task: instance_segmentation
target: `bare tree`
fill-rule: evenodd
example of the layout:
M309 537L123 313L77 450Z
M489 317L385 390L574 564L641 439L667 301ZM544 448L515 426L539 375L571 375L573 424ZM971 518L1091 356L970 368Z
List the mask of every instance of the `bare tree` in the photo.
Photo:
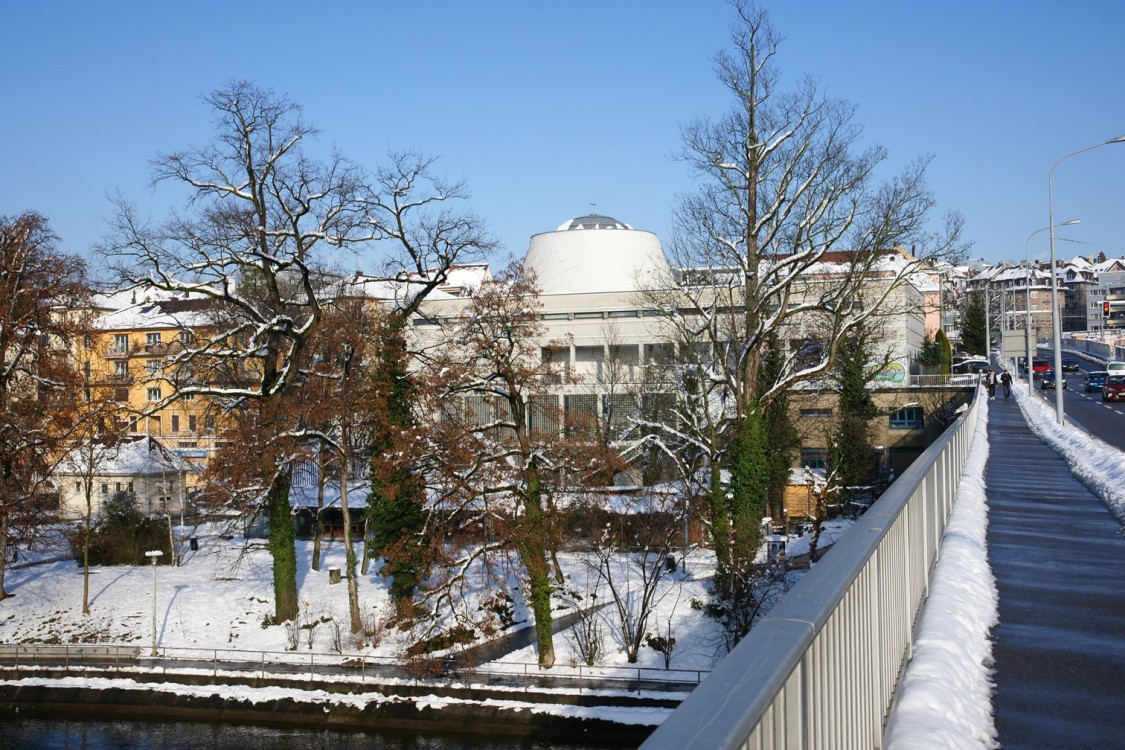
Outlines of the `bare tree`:
M539 666L549 669L555 660L552 631L552 581L561 582L556 557L562 528L559 504L576 488L607 481L619 467L613 453L602 450L590 422L568 422L545 395L555 393L567 379L556 363L542 358L543 336L536 283L521 267L513 267L478 292L443 336L441 346L427 366L423 402L439 419L418 443L427 451L426 463L435 486L440 489L440 514L448 527L463 530L474 526L486 530L485 539L449 550L453 584L474 560L497 555L512 555L521 567L537 637ZM441 595L448 602L448 584Z
M466 197L463 185L448 185L431 175L432 160L412 154L400 155L372 181L362 169L335 152L319 160L305 150L317 132L301 120L299 106L287 98L245 82L234 82L204 98L217 117L215 139L205 147L159 155L154 162L154 184L170 183L188 190L188 204L157 228L141 222L135 209L122 199L104 252L113 257L127 284L201 296L213 303L210 332L185 346L168 366L190 365L190 375L155 410L188 393L224 399L228 407L258 401L256 428L270 430L281 414L274 403L298 378L298 364L321 324L325 303L344 288L327 270L351 257L340 253L370 251L381 272L369 280L389 283L400 303L410 306L444 281L450 267L488 245L475 218L440 207L443 201ZM294 534L288 499L288 461L266 465L255 483L259 503L270 518L270 548L274 563L275 617L290 620L297 612Z
M618 638L630 663L635 663L649 633L649 623L654 611L668 591L668 576L677 566L674 552L679 548L686 554L681 536L681 499L674 493L649 492L636 497L618 496L613 514L601 512L598 503L588 511L599 519L588 524L601 530L594 542L592 556L611 601Z
M8 545L13 526L31 525L42 518L44 496L50 492L50 471L65 452L68 437L74 430L80 393L79 370L72 359L75 341L88 333L86 317L71 312L88 309L88 292L82 260L55 252L55 238L45 218L31 211L13 218L0 217L0 600L8 596L3 584L9 552Z
M701 454L710 476L711 516L719 563L718 592L736 598L734 565L749 565L757 549L760 521L766 508L768 441L763 437L766 408L793 386L827 374L846 332L895 300L919 260L956 250L961 219L951 214L937 233L929 230L935 201L925 186L926 159L915 161L901 175L879 183L876 172L887 156L882 147L863 148L853 105L827 98L810 79L791 92L783 91L775 60L781 40L764 10L742 0L733 0L736 22L731 26L731 48L716 57L716 75L732 96L731 110L717 119L700 119L683 128L683 160L696 172L698 191L681 199L671 248L678 274L652 286L672 290L649 301L665 309L677 339L690 348L691 410L681 410L688 423L676 425ZM791 338L775 348L782 360L773 379L759 377L772 337L784 331ZM722 481L719 469L730 467L730 483ZM915 254L891 251L908 246Z

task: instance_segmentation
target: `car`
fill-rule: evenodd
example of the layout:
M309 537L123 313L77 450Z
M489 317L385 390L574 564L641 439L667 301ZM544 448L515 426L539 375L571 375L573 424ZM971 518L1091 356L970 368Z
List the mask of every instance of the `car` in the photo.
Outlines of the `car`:
M1088 393L1091 392L1101 392L1103 386L1108 375L1107 371L1088 371L1084 378L1084 391Z
M1078 360L1071 358L1063 358L1061 364L1061 368L1063 372L1079 372L1080 368Z
M1112 374L1106 379L1102 389L1102 401L1118 401L1125 400L1125 375Z
M1037 378L1041 376L1046 372L1051 370L1050 364L1046 358L1035 357L1032 361L1032 376Z
M1027 368L1027 356L1019 356L1017 362L1018 367L1021 372L1025 372Z
M1054 390L1056 381L1055 372L1052 370L1048 370L1043 372L1040 378L1041 382L1041 388L1044 390ZM1065 375L1060 380L1062 389L1067 390L1067 381Z
M990 365L988 360L983 358L970 358L952 365L951 370L951 374L975 374L988 372Z

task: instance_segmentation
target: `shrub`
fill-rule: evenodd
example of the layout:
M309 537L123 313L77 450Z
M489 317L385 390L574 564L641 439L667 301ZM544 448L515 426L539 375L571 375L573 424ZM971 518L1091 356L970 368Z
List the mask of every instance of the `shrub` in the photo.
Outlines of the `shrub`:
M89 565L142 565L150 562L145 555L146 550L160 550L165 554L157 561L168 565L171 561L171 550L166 524L159 518L146 516L138 510L135 496L130 492L118 492L111 497L96 525L91 531L89 553ZM72 534L71 542L75 550L81 550L81 529ZM81 556L77 555L80 565Z

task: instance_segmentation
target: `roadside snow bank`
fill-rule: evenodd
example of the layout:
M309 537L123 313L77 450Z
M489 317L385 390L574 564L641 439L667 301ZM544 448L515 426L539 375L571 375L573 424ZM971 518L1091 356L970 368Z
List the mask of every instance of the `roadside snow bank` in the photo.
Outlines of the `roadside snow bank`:
M914 642L914 655L900 684L884 738L886 748L949 750L953 748L995 748L999 746L992 711L993 685L991 679L992 644L988 634L998 621L998 592L988 560L986 538L988 516L983 472L990 452L987 439L988 405L983 401L968 461L961 477L958 494L941 547L941 556L932 575L930 594L924 606Z

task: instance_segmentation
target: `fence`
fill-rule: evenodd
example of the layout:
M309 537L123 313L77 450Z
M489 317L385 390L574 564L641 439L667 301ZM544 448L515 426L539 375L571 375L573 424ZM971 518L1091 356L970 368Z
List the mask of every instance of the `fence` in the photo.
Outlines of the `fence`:
M160 674L173 683L177 674L207 674L221 682L221 676L239 674L268 679L299 678L310 681L370 683L389 680L422 682L439 676L443 685L452 674L467 682L522 687L557 687L592 688L633 691L687 692L695 688L709 673L704 670L667 670L639 667L621 667L557 666L548 673L535 664L497 661L469 667L453 659L410 663L393 658L317 652L286 651L282 652L207 648L161 647L155 658L136 646L111 645L0 645L0 666L7 664L19 669L36 670L51 666L88 677L92 671L143 671L147 674Z
M980 399L975 396L968 410L926 450L834 546L831 554L809 572L658 728L642 746L642 750L696 748L710 750L805 748L816 750L868 750L881 747L883 727L901 671L910 658L913 624L927 593L929 573L935 561L975 430Z

